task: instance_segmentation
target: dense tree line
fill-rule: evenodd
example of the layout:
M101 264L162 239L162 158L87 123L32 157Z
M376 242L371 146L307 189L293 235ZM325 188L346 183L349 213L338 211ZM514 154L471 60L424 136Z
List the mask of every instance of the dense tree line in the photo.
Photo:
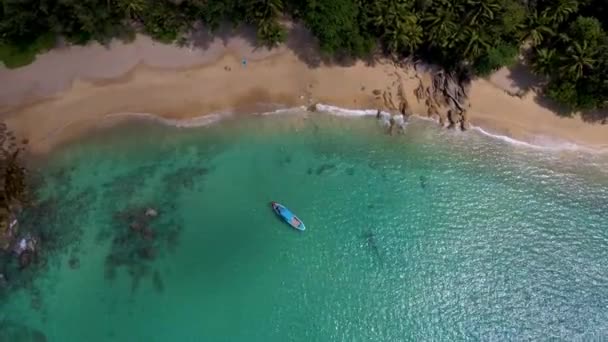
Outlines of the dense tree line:
M399 57L413 55L441 65L448 69L461 68L478 75L485 75L502 66L512 63L521 50L527 53L535 72L546 77L548 81L546 89L549 96L573 109L602 108L608 106L608 3L604 0L4 0L0 9L0 59L10 67L30 63L39 51L49 48L60 35L73 44L82 44L92 40L106 42L113 38L131 39L138 29L163 42L180 41L197 21L212 29L227 21L255 25L260 43L274 45L284 41L286 33L279 19L285 16L302 21L318 39L322 52L334 57L363 57L379 51Z

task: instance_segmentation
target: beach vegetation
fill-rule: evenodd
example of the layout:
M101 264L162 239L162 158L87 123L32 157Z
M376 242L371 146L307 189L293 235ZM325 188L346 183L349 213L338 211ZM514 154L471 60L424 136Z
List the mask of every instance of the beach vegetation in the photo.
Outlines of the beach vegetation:
M37 54L53 46L58 36L70 43L81 45L93 40L106 44L111 38L131 39L135 32L142 32L161 42L185 44L189 33L200 23L213 33L222 23L231 22L235 27L244 24L254 26L259 44L271 47L285 41L288 32L282 21L286 19L302 22L316 38L322 53L334 60L368 57L380 51L394 58L416 57L439 65L449 71L466 69L473 74L484 76L501 67L511 65L519 55L525 56L533 71L545 78L546 94L573 110L587 108L605 108L607 101L608 65L606 61L608 18L608 3L603 0L305 0L72 0L14 1L6 0L0 8L0 60L8 67L18 67L32 62Z
M279 23L279 19L283 12L283 4L282 0L252 0L247 3L246 16L247 22L256 26L256 31L258 40L271 47L284 42L286 35L286 29Z
M52 32L48 32L37 37L33 41L29 41L17 44L13 44L4 42L0 42L0 60L9 68L15 68L27 65L33 62L38 54L54 47L56 43L56 36Z

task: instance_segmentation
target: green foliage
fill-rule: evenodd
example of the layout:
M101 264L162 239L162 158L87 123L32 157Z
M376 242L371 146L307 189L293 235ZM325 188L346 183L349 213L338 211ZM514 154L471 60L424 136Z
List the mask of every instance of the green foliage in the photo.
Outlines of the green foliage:
M375 33L379 36L388 52L395 53L411 54L423 43L423 30L420 24L420 20L414 11L414 2L395 0L387 0L368 3L363 9L365 12L364 17L367 18L367 23Z
M546 93L549 97L573 110L582 109L606 108L608 103L608 36L605 31L600 20L606 20L603 16L593 17L594 9L602 9L601 1L597 0L578 1L564 0L554 0L546 2L537 10L542 11L546 26L551 25L553 33L536 42L538 46L532 55L532 62L533 70L539 74L549 76L549 82ZM587 15L577 15L578 11Z
M532 64L532 68L537 74L544 75L551 75L553 72L553 68L556 62L556 51L552 49L543 48L539 49L536 49L535 54L533 54Z
M49 48L57 35L74 44L84 44L92 40L107 42L112 38L133 39L136 28L161 41L187 43L186 35L196 22L202 21L212 31L228 20L236 26L242 23L254 26L259 43L274 47L284 41L287 33L280 20L290 18L304 23L317 39L323 53L330 57L367 57L378 44L387 53L397 58L414 55L453 70L467 69L485 75L514 61L522 43L529 50L533 70L549 79L547 94L572 108L592 108L605 107L608 99L608 36L608 3L603 0L303 0L4 0L0 9L0 60L10 67L24 65L34 60L36 54Z
M141 12L141 19L144 26L144 31L154 39L164 43L171 43L175 41L180 34L190 29L191 25L183 12L179 10L180 6L167 1L162 1L158 2L148 2L146 7Z
M543 9L542 16L547 18L552 22L558 24L562 23L568 19L570 15L574 14L578 11L579 1L575 0L554 0L548 1L549 5Z
M3 62L7 68L15 68L29 64L35 60L37 54L53 48L57 39L53 33L47 32L33 40L32 42L20 45L8 43L0 43L0 62Z
M475 70L477 74L484 76L488 75L492 72L504 66L509 66L513 64L518 53L518 47L510 44L502 43L489 49L486 55L482 56L475 65Z
M234 23L238 23L245 20L246 12L245 8L243 7L243 3L249 3L253 1L227 0L207 0L200 4L193 5L198 8L197 17L203 20L203 22L213 30L217 29L223 21L231 21Z
M578 96L576 88L576 84L570 79L564 79L559 82L552 82L548 85L547 90L547 95L555 101L571 109L574 109L578 103Z
M318 39L322 51L328 54L363 56L370 52L373 45L373 41L371 37L363 31L360 22L360 6L355 2L351 0L310 0L304 6L302 17L306 25Z
M529 41L533 46L537 46L542 43L545 38L554 36L555 34L554 30L551 27L551 21L545 16L539 16L536 10L532 10L531 12L525 20L522 26L521 37L523 42Z
M587 17L579 16L576 20L571 23L568 32L570 38L578 42L586 42L594 48L598 46L605 35L600 23L598 19L591 17Z
M257 29L257 36L260 41L269 46L273 46L277 45L285 40L286 32L284 28L278 23L278 19L283 11L283 4L282 0L252 0L247 4L246 19L249 23L256 25Z

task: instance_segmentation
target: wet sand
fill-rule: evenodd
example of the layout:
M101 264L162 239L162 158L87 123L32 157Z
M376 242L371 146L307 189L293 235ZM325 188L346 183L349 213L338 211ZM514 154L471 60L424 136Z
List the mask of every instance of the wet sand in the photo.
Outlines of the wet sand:
M170 119L188 120L211 114L241 114L269 104L282 107L303 106L321 103L352 109L372 109L395 110L392 99L405 98L415 114L426 115L426 107L416 99L413 92L426 72L414 67L402 68L382 59L370 66L362 61L347 66L321 62L315 58L315 48L307 34L300 31L292 35L284 46L270 50L253 46L247 37L237 36L211 39L201 46L181 47L159 44L142 35L130 44L115 41L107 47L94 44L83 47L70 47L54 50L42 55L31 65L13 70L1 68L0 111L4 121L21 137L29 139L32 152L45 152L60 143L72 140L117 114L146 113ZM469 121L487 131L538 144L577 144L600 149L608 147L608 125L586 123L578 116L564 119L539 103L537 95L532 91L521 97L509 95L497 80L506 77L502 72L487 80L479 79L473 82L470 95Z

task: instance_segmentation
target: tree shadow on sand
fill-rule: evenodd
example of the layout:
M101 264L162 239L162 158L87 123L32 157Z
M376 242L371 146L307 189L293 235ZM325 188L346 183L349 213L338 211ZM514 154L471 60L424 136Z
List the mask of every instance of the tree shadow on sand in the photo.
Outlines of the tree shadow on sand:
M330 56L321 52L317 39L301 22L291 22L285 23L286 35L286 40L281 46L275 47L269 47L260 42L257 38L256 26L245 24L236 25L226 22L220 25L217 29L212 30L201 23L196 24L191 32L186 36L186 40L193 48L205 50L209 49L216 40L220 40L223 46L227 47L231 40L236 39L240 39L249 44L252 48L248 53L253 53L260 54L260 57L271 55L282 50L280 48L286 48L290 50L303 62L310 68L316 68L322 65L328 65L351 66L355 64L358 59L345 56ZM368 65L376 63L372 55L369 58L364 60Z
M506 68L507 70L506 78L510 83L498 85L508 94L517 97L522 97L530 91L535 91L534 100L538 105L551 111L561 117L570 117L574 116L576 112L566 106L561 104L545 95L542 90L546 85L548 81L547 79L534 74L528 65L522 60L512 66ZM581 117L585 122L592 123L608 124L608 110L589 110L580 112Z

